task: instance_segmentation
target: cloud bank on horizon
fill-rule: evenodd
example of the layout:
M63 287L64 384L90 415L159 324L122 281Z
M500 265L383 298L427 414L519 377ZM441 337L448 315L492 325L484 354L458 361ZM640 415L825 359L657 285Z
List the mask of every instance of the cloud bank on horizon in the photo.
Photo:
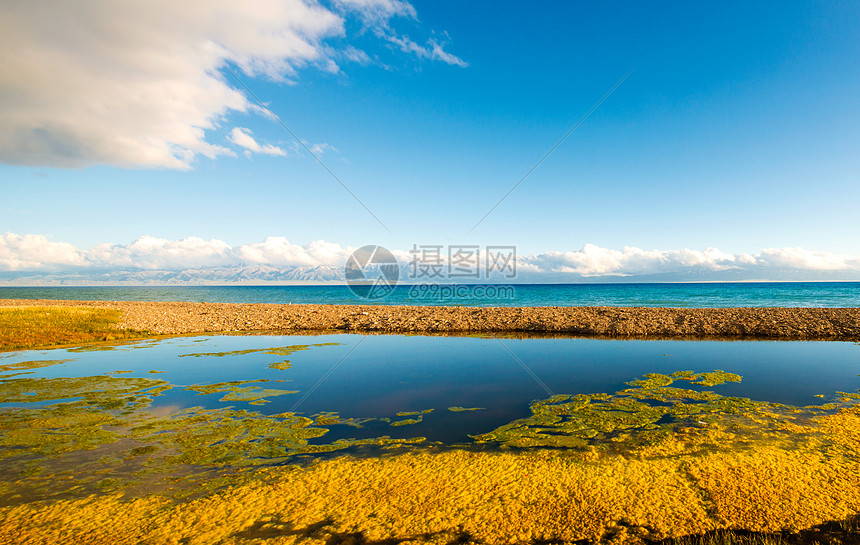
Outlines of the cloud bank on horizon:
M330 9L311 0L221 0L79 1L50 0L39 2L7 2L0 11L0 116L0 161L5 164L76 168L99 164L127 167L189 169L197 157L234 156L236 152L287 155L281 147L257 142L246 128L235 127L224 142L213 142L208 132L226 123L228 114L258 109L219 72L231 64L246 75L294 84L300 69L312 67L337 74L344 63L371 64L371 56L351 45L336 47L333 43L346 36L346 20L356 19L377 38L406 54L463 67L467 63L449 52L433 37L423 45L394 30L393 19L417 19L414 7L402 0L337 0Z
M6 280L18 284L47 273L56 281L65 277L83 280L111 271L142 271L185 272L183 282L192 284L205 279L212 270L227 268L258 267L305 270L321 268L333 271L329 276L315 277L320 280L340 280L337 274L355 248L321 240L304 245L293 244L283 237L268 237L262 242L233 246L216 239L208 240L192 237L181 240L172 240L143 236L129 244L100 244L84 250L66 242L56 242L43 235L5 233L0 238L0 272ZM704 280L860 279L860 257L813 251L795 247L762 249L756 254L726 253L714 248L704 249L648 250L632 247L615 250L587 243L582 249L571 251L554 251L517 257L518 276L513 281L540 282L658 279L666 281L700 278ZM411 251L399 249L392 251L405 268L412 257Z

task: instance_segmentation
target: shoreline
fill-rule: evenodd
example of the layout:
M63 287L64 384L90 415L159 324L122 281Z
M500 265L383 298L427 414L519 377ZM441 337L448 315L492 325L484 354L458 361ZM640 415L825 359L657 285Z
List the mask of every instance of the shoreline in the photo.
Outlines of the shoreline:
M196 333L247 332L265 331L291 333L314 331L335 331L361 333L434 333L439 334L522 333L617 338L660 339L732 339L860 341L860 308L753 307L719 308L625 307L445 307L307 304L221 303L0 299L0 307L82 307L120 310L122 314L117 326L124 329L145 330L157 335L179 335Z

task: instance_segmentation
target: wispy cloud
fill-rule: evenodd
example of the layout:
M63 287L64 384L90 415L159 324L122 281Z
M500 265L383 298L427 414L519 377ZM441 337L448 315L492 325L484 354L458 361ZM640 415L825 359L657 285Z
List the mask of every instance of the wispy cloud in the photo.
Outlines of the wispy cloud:
M366 27L388 27L391 19L397 17L404 17L412 19L417 19L417 13L414 7L408 2L400 0L336 0L335 4L342 10L347 10L356 12Z
M401 52L413 54L419 58L435 61L439 61L452 65L463 67L469 66L464 60L445 50L445 45L435 38L429 38L424 46L405 35L399 34L394 29L393 20L398 18L417 19L417 13L415 9L410 3L400 0L337 0L335 4L342 13L356 12L364 25L365 30L370 30L377 36L395 45Z
M80 167L96 164L136 167L190 169L196 158L234 154L229 148L209 140L207 132L218 128L231 112L254 109L245 96L219 72L225 65L236 65L248 77L263 75L276 81L295 82L301 69L309 67L336 73L340 71L339 62L371 63L369 55L344 42L346 20L355 17L370 27L388 29L392 17L417 18L414 6L403 0L342 0L331 9L312 0L155 0L140 2L46 0L38 2L5 2L0 5L0 85L0 163L31 166ZM429 55L414 51L421 56L451 63L443 50L434 54L430 45Z
M327 143L316 143L308 144L310 143L305 143L313 154L319 157L327 151L331 151L336 152L338 151L335 147Z
M260 144L254 139L250 130L242 127L234 127L228 137L229 141L245 149L246 157L254 153L279 156L287 156L286 150L276 146L268 144Z
M431 37L425 45L420 45L407 37L391 34L384 36L387 40L399 47L401 51L414 54L420 58L432 60L438 60L449 64L467 68L468 64L464 60L450 53L445 51L443 45Z

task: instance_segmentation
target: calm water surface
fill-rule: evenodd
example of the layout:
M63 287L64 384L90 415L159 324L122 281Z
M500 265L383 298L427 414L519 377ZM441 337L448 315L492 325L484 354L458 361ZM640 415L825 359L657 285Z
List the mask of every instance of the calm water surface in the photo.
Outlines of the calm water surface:
M757 283L740 283L518 284L505 288L493 286L439 286L435 289L420 289L400 284L386 299L374 300L372 304L403 305L524 306L601 306L736 307L742 306L763 307L860 307L860 282L811 282ZM253 286L113 287L0 287L0 298L90 300L174 301L256 303L367 304L366 300L357 297L345 285L328 286Z
M150 410L166 413L189 407L219 408L229 406L269 414L295 412L309 416L325 412L336 412L345 418L373 418L361 428L337 425L323 439L422 436L447 443L469 441L469 435L483 433L528 414L530 402L557 394L615 392L626 387L624 383L651 372L668 374L685 369L698 372L720 369L744 376L742 381L708 388L721 394L802 406L819 404L835 397L837 391L856 392L860 386L860 346L854 343L826 342L597 340L578 338L502 338L335 334L299 336L205 336L141 342L93 350L59 349L0 354L0 367L35 360L71 360L64 363L23 371L0 372L0 389L18 379L97 376L118 371L131 371L116 376L167 380L174 386L154 399ZM268 403L254 406L245 401L222 401L223 392L202 395L183 388L229 381L262 381L247 385L298 392L266 398ZM397 412L430 410L417 425L393 426L384 418L398 421ZM263 349L334 343L280 355L266 354ZM455 413L447 409L456 406L482 409ZM23 404L0 404L0 412Z

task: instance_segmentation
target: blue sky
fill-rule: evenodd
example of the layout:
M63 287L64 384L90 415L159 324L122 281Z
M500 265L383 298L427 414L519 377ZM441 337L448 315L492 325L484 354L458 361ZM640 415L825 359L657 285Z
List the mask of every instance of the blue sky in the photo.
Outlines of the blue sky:
M11 271L77 266L73 259L50 262L51 247L39 248L39 241L67 243L80 253L105 244L123 248L144 236L166 241L217 240L233 249L279 236L302 248L319 239L346 249L372 243L406 251L414 244L514 244L521 255L580 252L588 245L623 253L627 247L666 252L715 248L727 254L760 256L763 249L797 249L856 268L860 254L860 69L860 5L853 2L660 2L444 2L357 0L321 3L268 1L241 10L288 6L270 17L232 13L229 2L219 7L228 17L187 30L165 22L213 12L213 4L191 2L177 14L167 1L133 9L157 11L132 33L121 32L131 10L108 2L98 11L70 14L72 30L57 34L46 20L52 10L61 22L62 2L5 8L7 25L23 29L1 39L5 61L33 64L24 77L8 72L1 76L0 137L0 233L15 234L0 249L0 265ZM235 97L246 94L222 67L227 66L296 134L393 233L387 231L275 122ZM631 69L632 73L470 236L466 233L614 83ZM162 139L180 160L163 159L137 141L121 149L99 142L139 138L144 127L149 142ZM258 40L257 34L295 28L308 47ZM277 155L253 152L229 140L237 128ZM159 39L181 32L188 46L161 52ZM199 56L212 64L208 76L236 94L210 92ZM81 63L66 71L57 50ZM214 54L202 44L222 44L231 53ZM48 112L42 120L21 119L28 112ZM205 125L202 136L188 140L186 132ZM163 114L167 130L151 121Z

